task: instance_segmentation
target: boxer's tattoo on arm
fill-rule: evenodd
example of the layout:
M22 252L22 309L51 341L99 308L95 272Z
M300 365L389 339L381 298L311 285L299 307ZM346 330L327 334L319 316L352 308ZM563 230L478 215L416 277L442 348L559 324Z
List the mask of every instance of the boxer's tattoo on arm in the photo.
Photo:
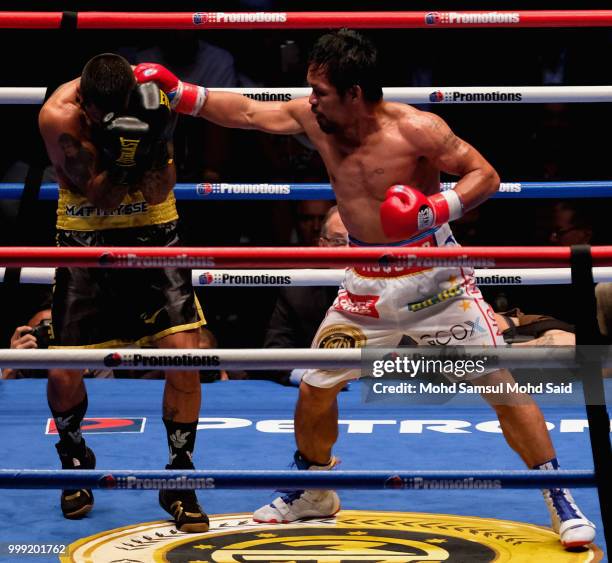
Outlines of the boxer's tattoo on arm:
M94 175L94 168L95 158L93 152L83 146L79 139L67 133L62 133L58 139L58 143L64 154L64 162L63 167L64 171L70 180L80 188L84 188Z
M172 186L168 185L167 175L162 171L157 170L145 172L141 181L137 184L136 188L141 191L146 201L150 203L160 203L166 198Z
M461 140L451 131L444 137L442 142L444 146L448 147L450 149L454 150L461 144Z

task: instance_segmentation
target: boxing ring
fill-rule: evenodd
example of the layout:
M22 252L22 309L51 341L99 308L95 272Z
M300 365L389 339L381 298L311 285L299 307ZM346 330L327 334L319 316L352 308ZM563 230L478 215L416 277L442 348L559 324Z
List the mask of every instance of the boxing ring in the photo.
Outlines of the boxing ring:
M64 560L110 560L94 539L106 527L120 538L125 522L161 515L149 490L167 487L205 489L201 500L208 513L225 515L212 520L214 529L251 529L262 537L274 534L274 526L249 523L247 514L270 499L271 488L332 487L345 490L343 504L348 529L364 525L355 509L372 508L371 517L395 522L399 514L443 513L446 522L420 522L438 535L430 538L431 560L444 560L435 549L463 527L478 539L498 534L497 554L504 560L598 561L605 556L595 545L578 554L566 554L556 545L554 534L530 523L517 532L491 531L489 518L545 523L548 516L539 495L519 491L547 486L575 487L578 502L597 525L597 545L604 546L604 529L595 487L603 494L601 469L609 466L609 450L590 452L588 431L603 433L601 407L596 421L588 407L576 405L542 407L565 470L536 472L517 469L518 460L505 443L490 411L471 405L454 407L451 420L437 405L419 405L416 418L396 406L363 404L360 381L339 396L341 436L335 451L344 463L339 471L314 474L285 470L293 444L292 412L297 392L268 382L232 381L206 386L199 425L198 472L156 470L165 454L158 406L162 382L126 380L88 382L90 406L82 431L99 456L102 469L75 471L48 470L50 456L31 456L34 450L50 451L57 432L47 411L42 381L24 380L0 384L4 408L0 415L6 435L0 449L4 462L0 475L6 526L0 534L0 560L9 555L9 543L29 543L22 524L37 530L37 542L66 544L86 535L92 541L78 540ZM392 267L464 265L475 268L479 285L568 284L591 291L593 281L612 281L612 247L571 248L564 247L362 248L63 248L19 247L0 249L0 277L18 267L20 283L51 283L55 266L126 268L181 266L192 268L194 286L260 286L295 285L338 285L345 267L360 265ZM252 13L197 12L192 14L56 13L0 12L0 29L55 29L68 26L79 29L303 29L336 27L401 28L526 27L612 27L612 10L582 11ZM612 102L612 86L557 87L385 88L385 98L410 103L577 103ZM274 369L296 367L360 367L361 350L207 350L142 350L142 357L201 357L198 369ZM282 199L333 199L329 184L201 184L176 186L177 199L195 200ZM134 350L112 349L102 351L0 350L0 367L34 368L71 367L105 368L126 365L139 370L132 360ZM498 198L612 197L612 181L593 182L503 182ZM57 490L70 485L102 489L93 517L67 523L56 509ZM173 537L166 524L150 522L114 547L113 560L138 556L144 545ZM40 104L45 98L46 88L0 88L0 104ZM232 89L250 97L288 93L292 98L309 94L308 88ZM207 541L203 536L189 543L188 559L203 558ZM0 199L20 198L23 184L5 184L0 186ZM584 396L611 391L610 385L585 380ZM38 186L40 200L57 198L56 184ZM510 550L541 546L553 551L510 556ZM528 359L539 366L548 359L532 350ZM29 488L27 515L23 515L23 491ZM128 490L129 500L118 501L116 490ZM166 363L164 369L184 369L184 365ZM586 343L578 326L577 343ZM275 560L272 555L260 555L258 560ZM27 409L28 421L16 421ZM520 360L509 353L509 365Z

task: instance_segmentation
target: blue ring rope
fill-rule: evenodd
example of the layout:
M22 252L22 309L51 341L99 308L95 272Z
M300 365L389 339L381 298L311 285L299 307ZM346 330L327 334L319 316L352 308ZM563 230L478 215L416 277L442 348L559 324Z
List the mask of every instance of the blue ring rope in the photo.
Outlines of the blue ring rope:
M210 470L181 471L173 470L146 471L134 470L35 470L3 469L0 473L0 489L41 489L84 488L133 490L158 489L361 489L369 490L394 489L426 490L466 489L521 489L563 487L595 487L595 475L593 470L556 470L474 471L460 470L426 471L387 470L381 471L341 471L321 472L286 470L280 471Z
M330 184L320 183L302 183L273 184L265 183L231 184L209 183L211 184L177 184L174 189L175 196L179 200L223 201L230 200L290 200L335 199ZM522 182L502 184L502 189L492 196L493 199L568 198L612 198L612 181L577 181L575 182ZM19 199L23 190L23 183L0 183L0 199ZM40 200L58 200L58 184L46 183L41 186Z

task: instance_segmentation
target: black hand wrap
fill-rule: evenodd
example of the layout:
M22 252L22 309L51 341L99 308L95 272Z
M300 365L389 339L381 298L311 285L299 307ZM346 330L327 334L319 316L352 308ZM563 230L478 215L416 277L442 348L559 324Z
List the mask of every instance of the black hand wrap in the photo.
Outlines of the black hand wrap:
M103 122L102 148L108 173L112 181L117 184L133 184L141 180L145 172L165 167L169 163L168 143L171 139L173 127L173 120L167 96L153 82L138 85L132 92L126 115L118 116L110 113L105 116Z

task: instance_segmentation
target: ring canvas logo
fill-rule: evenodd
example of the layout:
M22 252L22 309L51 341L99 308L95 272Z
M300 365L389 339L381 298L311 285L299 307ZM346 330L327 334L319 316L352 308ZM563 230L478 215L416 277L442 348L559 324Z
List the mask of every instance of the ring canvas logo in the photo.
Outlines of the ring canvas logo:
M142 417L131 417L121 418L99 417L95 418L89 417L84 419L81 425L81 431L83 434L130 433L143 433L145 428L146 418ZM53 417L47 420L45 434L50 435L57 435L58 431Z
M67 555L62 557L62 562L155 561L194 561L224 563L272 562L277 563L413 563L463 561L529 563L536 561L568 561L567 554L558 542L558 536L549 529L529 524L491 519L437 514L370 511L342 511L337 518L316 519L284 525L257 524L246 514L212 516L210 530L201 534L181 534L168 522L151 522L112 530L79 540L69 546ZM596 547L591 547L582 552L572 554L572 562L600 561L603 553Z

